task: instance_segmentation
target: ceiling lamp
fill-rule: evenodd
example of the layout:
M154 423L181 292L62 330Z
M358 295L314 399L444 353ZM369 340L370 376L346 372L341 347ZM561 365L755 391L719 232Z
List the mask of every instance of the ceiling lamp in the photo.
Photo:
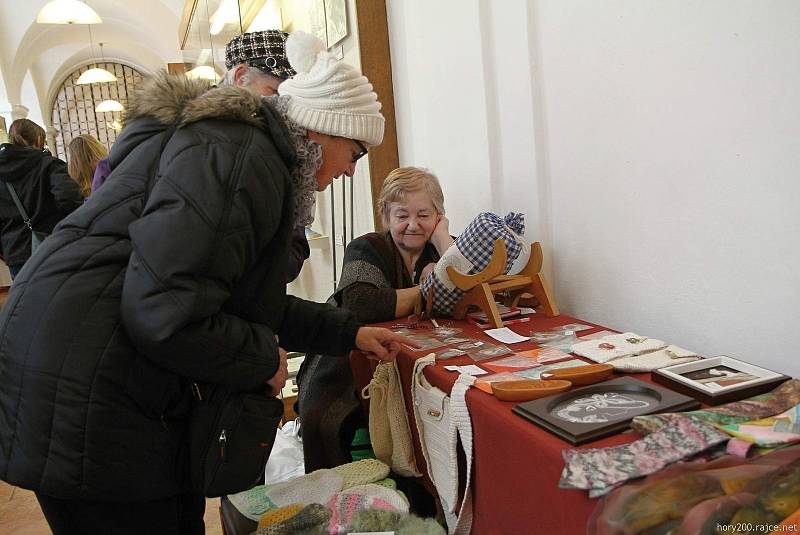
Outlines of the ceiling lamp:
M81 74L76 83L79 85L98 83L117 82L117 77L107 70L100 68L92 68ZM102 61L104 63L104 55L102 49L104 43L99 43ZM90 31L90 46L92 42L91 31Z
M112 73L104 69L98 68L92 68L81 74L81 75L76 83L80 85L86 84L99 83L114 82L118 80Z
M53 0L44 6L39 12L37 16L37 23L50 24L97 24L102 23L102 20L95 11L86 4L77 0Z
M211 81L217 83L220 79L220 78L212 66L200 65L186 72L186 76L190 79L203 79Z
M115 100L105 100L96 105L95 111L99 113L110 112L119 112L124 111L124 106L119 102Z

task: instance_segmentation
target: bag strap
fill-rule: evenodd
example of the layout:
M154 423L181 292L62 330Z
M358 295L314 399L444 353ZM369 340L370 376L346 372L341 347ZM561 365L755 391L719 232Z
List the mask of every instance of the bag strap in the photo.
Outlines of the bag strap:
M20 200L18 195L13 185L9 182L5 182L6 187L14 202L22 218L25 225L33 232L33 229L31 221L23 205Z

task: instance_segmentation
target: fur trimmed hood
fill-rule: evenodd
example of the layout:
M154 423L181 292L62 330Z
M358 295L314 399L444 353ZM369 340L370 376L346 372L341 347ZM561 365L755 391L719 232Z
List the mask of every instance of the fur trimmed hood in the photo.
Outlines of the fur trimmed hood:
M225 118L239 120L257 126L262 125L258 116L261 105L261 99L246 89L235 86L229 86L210 88L208 81L188 79L184 76L170 74L165 71L161 71L145 79L135 90L129 102L125 119L126 123L144 117L153 117L162 125L172 124L181 112L183 116L178 127L208 118Z

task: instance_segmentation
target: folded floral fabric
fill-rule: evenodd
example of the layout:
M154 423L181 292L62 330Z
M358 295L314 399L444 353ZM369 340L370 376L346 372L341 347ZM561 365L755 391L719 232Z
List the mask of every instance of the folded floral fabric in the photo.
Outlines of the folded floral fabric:
M570 488L589 489L591 497L602 495L610 491L616 485L625 481L653 473L674 462L694 455L725 441L729 440L729 436L712 426L695 419L677 414L669 414L669 423L657 431L637 441L620 446L591 449L567 449L562 454L566 462L559 483L559 488Z
M663 349L632 356L614 359L608 362L612 366L619 371L630 373L648 372L657 369L677 364L687 363L701 358L695 352L683 349L677 346L669 345Z
M643 336L630 332L616 334L598 339L585 341L574 344L569 348L571 352L599 363L605 363L616 359L658 350L664 348L667 344L660 340Z
M706 459L675 463L643 479L630 482L615 489L599 503L587 525L588 535L618 535L668 533L676 535L728 533L737 533L736 529L729 526L736 513L766 495L774 488L778 493L769 494L770 507L781 515L792 508L793 500L800 499L800 494L783 476L797 466L800 458L800 445L795 445L752 459L745 459L724 455L712 461ZM758 522L755 510L754 515L744 519L741 514L736 520L755 526ZM741 523L738 532L748 533ZM758 532L765 533L764 525Z
M728 445L728 452L736 455L745 456L750 446L769 447L796 442L800 442L800 404L778 415L762 419L748 421L736 424L716 425L719 429L735 437Z
M740 423L761 418L765 418L782 413L800 403L800 379L792 379L785 382L770 392L743 400L730 403L711 408L688 412L682 414L713 424L727 425ZM641 434L647 434L661 428L669 421L664 414L654 415L638 416L633 419L631 426L633 430Z

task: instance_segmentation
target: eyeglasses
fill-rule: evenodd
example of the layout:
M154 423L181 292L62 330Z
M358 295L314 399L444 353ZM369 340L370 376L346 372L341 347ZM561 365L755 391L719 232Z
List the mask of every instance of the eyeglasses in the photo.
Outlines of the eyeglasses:
M359 141L354 139L353 141L357 144L360 150L360 152L359 152L352 157L352 163L356 163L356 162L368 153L368 149Z

